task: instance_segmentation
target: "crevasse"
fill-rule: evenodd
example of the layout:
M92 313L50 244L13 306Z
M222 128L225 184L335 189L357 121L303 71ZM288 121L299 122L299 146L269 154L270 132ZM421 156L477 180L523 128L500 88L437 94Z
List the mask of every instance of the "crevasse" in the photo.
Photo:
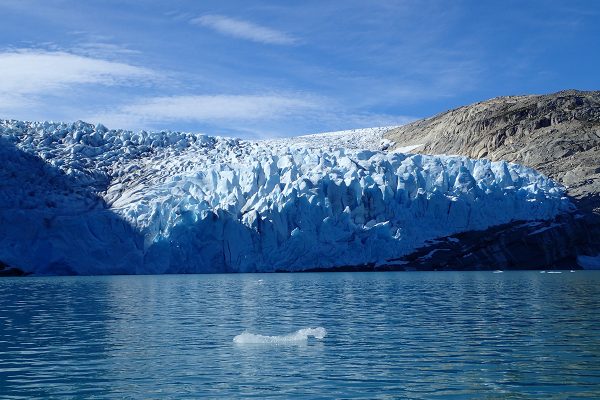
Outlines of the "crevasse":
M514 164L454 156L413 155L385 151L389 144L383 137L386 127L281 139L252 141L176 132L136 132L113 130L80 122L72 124L0 121L1 182L0 201L0 261L38 274L62 274L228 272L296 270L370 264L383 265L422 246L428 240L468 230L478 230L517 220L548 220L570 207L561 186L530 168Z

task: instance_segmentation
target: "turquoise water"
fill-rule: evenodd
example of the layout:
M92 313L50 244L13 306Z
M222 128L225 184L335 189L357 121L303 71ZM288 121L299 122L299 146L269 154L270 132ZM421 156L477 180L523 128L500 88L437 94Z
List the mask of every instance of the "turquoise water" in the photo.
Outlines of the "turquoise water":
M600 398L600 272L571 272L557 274L530 272L340 273L15 278L0 279L0 398L170 398L225 397L390 398ZM327 333L321 340L296 334L290 341L282 337L304 328L324 328ZM264 343L233 342L235 337L246 332L244 337L262 338ZM269 339L249 334L279 336Z

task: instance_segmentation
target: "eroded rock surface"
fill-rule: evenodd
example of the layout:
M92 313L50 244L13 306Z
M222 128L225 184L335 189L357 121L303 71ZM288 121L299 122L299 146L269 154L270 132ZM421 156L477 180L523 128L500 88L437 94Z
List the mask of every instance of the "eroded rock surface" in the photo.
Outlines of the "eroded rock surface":
M496 98L453 110L388 131L384 136L395 142L394 148L420 145L411 152L429 154L455 154L475 158L488 158L494 161L503 160L519 163L532 167L566 186L570 195L583 201L590 200L579 205L598 207L597 197L600 192L600 91L587 92L571 90L548 95L514 96Z

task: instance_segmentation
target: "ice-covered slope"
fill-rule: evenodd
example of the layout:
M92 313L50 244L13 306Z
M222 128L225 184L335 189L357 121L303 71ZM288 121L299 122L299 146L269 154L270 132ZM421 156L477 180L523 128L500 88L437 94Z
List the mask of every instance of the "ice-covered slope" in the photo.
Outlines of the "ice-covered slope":
M428 240L467 230L481 229L515 220L549 219L570 206L560 187L534 170L514 164L456 157L412 155L384 151L391 144L383 138L386 127L263 141L251 141L175 132L140 132L116 131L83 123L65 124L0 121L0 262L35 273L74 273L87 274L299 270L310 268L386 263L423 245Z

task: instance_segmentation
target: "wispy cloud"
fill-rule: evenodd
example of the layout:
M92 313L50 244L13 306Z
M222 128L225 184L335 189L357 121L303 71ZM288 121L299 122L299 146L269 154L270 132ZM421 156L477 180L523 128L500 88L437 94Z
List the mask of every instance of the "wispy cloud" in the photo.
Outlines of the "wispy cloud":
M111 61L60 51L23 49L0 52L0 113L21 108L36 101L37 97L45 95L59 94L69 89L73 89L79 85L92 84L111 86L124 84L131 85L137 85L158 79L157 75L152 70L120 62Z
M238 38L266 44L289 45L296 43L296 39L286 33L247 21L236 19L221 15L204 15L189 21L193 24L199 25L213 30L222 34Z
M231 134L236 136L261 138L285 136L291 134L302 134L330 130L348 129L362 127L400 125L415 120L409 116L367 113L345 108L331 99L296 93L278 94L169 96L140 99L132 103L123 104L114 109L92 115L84 119L96 123L100 122L108 126L135 130L168 128L174 124L185 123L213 134Z
M99 55L83 54L79 46L67 50L56 49L19 49L0 52L0 76L4 77L0 82L0 113L5 117L55 119L83 119L92 122L100 122L115 128L136 129L159 129L186 126L194 130L201 129L208 133L260 138L379 125L394 125L406 122L408 117L366 112L341 103L335 98L295 91L273 92L261 90L248 94L184 94L162 95L157 92L164 80L156 71L121 61L112 61ZM107 93L114 93L115 86L123 87L123 95L116 99ZM138 90L129 90L142 87L150 90L149 96L140 97ZM97 98L100 90L113 87L101 98ZM89 97L90 85L94 85L94 97ZM88 98L84 104L79 101L83 98ZM70 98L74 101L62 101Z
M115 111L111 111L91 117L93 120L128 128L134 128L145 127L172 121L211 123L233 121L241 122L248 121L281 119L285 117L320 107L321 103L310 99L291 95L191 95L187 96L169 96L144 99L122 106Z
M68 33L75 41L73 45L69 47L68 52L93 58L97 58L105 60L115 60L127 58L134 56L142 56L142 53L129 47L124 43L119 43L115 37L107 35L94 34L86 31L81 30L79 31L72 31ZM55 50L61 50L59 47Z
M148 69L119 62L108 61L60 51L15 50L0 53L0 93L8 93L33 94L62 89L77 84L93 84L114 85L128 81L150 80L156 78L155 73Z

